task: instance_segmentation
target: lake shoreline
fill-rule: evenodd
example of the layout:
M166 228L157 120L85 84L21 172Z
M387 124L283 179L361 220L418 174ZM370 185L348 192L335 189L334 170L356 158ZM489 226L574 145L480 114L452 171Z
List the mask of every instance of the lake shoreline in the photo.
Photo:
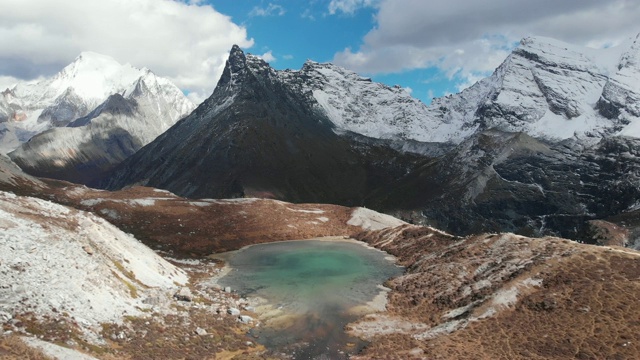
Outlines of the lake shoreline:
M208 257L225 263L221 271L210 278L210 283L228 287L246 297L252 309L261 323L260 328L269 328L274 331L287 331L288 326L298 319L313 313L318 309L314 307L319 305L306 305L311 307L306 309L304 305L296 305L296 300L292 303L282 300L269 299L258 292L248 293L243 293L240 285L234 286L232 282L222 283L221 280L241 267L231 265L230 257L258 246L265 246L280 244L309 242L346 243L360 246L367 250L374 250L378 255L371 253L358 251L351 256L363 256L363 263L367 268L380 269L374 265L377 261L389 264L384 266L394 267L399 271L387 270L373 271L380 276L386 272L391 275L378 283L364 286L375 286L374 295L367 295L361 300L357 300L360 295L372 293L371 288L358 290L350 295L346 295L348 299L341 311L346 322L339 325L339 331L343 332L345 337L352 336L343 330L351 324L358 321L364 316L376 313L385 312L388 301L388 294L392 290L381 285L388 280L402 275L404 269L397 264L397 259L386 252L373 247L366 243L355 239L342 236L330 236L299 240L287 240L249 245L237 250L213 254ZM321 315L321 317L327 316L327 322L335 321L334 315ZM353 284L348 289L347 293L354 291ZM315 302L307 303L303 300L301 304L315 304ZM339 275L341 266L336 266ZM349 254L348 245L344 250ZM361 340L366 340L362 337L356 337ZM346 305L350 301L354 305ZM339 290L335 293L344 293ZM257 256L248 254L244 256ZM349 263L342 262L345 266ZM356 284L361 285L359 280ZM318 275L322 278L325 275Z

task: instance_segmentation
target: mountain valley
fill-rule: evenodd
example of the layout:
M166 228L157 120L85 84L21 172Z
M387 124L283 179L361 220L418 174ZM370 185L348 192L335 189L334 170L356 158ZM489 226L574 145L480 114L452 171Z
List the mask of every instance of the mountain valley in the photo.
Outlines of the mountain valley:
M104 262L115 274L109 285L127 301L141 304L99 324L91 321L105 315L92 314L100 308L73 306L74 311L85 309L83 314L48 307L56 296L28 286L20 303L3 302L2 308L5 336L15 334L38 335L24 339L52 355L53 343L76 349L72 356L90 356L94 358L182 358L186 350L195 358L219 357L260 359L290 358L259 346L260 339L249 338L243 333L260 324L260 316L243 299L211 284L208 279L221 271L220 264L207 258L211 254L236 249L246 245L290 239L305 239L328 236L351 237L392 254L407 269L404 275L384 283L390 290L385 312L371 314L347 327L350 333L366 339L369 344L355 359L375 359L396 354L394 358L493 358L497 357L563 359L577 354L586 357L611 356L632 357L640 351L635 337L639 324L630 320L637 312L634 305L638 292L638 252L618 246L593 246L557 238L534 239L507 233L457 237L430 227L411 225L371 210L319 204L295 204L265 199L184 199L163 190L137 187L112 193L56 180L38 179L25 174L6 159L0 168L3 231L0 244L12 257L1 262L3 276L29 276L47 279L37 257L43 253L48 262L63 261L53 267L63 269L82 260L92 267ZM149 272L139 273L128 253L142 244L120 244L105 239L105 230L94 231L81 223L74 225L70 218L107 225L117 238L133 239L98 217L104 218L158 252L135 256L135 261L170 263L179 270L170 270L181 279L159 287L146 282ZM38 222L29 229L41 229L42 245L30 246L21 238L34 232L14 228L25 221ZM56 227L82 226L75 241ZM240 315L255 319L246 324L226 311L246 307ZM78 295L77 291L58 290L56 294ZM181 293L192 297L190 302L172 295ZM44 247L59 243L66 247L55 250ZM29 305L44 298L44 308ZM70 261L66 252L78 252ZM0 354L12 354L1 345ZM585 331L593 326L595 337ZM80 279L63 284L82 284ZM103 256L104 246L112 247ZM89 296L89 304L99 300ZM511 333L507 340L502 331Z
M232 286L221 286L216 279L232 270L218 255L250 246L288 240L352 241L383 252L405 271L381 285L376 311L363 312L343 329L366 344L340 353L347 359L497 359L636 358L640 353L640 321L636 304L640 291L640 171L640 36L613 48L594 50L536 36L522 41L493 74L459 93L435 99L428 107L401 88L383 85L332 64L307 61L300 70L275 70L267 62L234 46L213 94L197 107L169 80L94 53L84 53L52 79L17 85L0 94L0 148L9 155L0 154L0 359L151 359L296 359L298 355L266 346L259 333L269 326L270 315ZM295 343L285 349L301 349L308 344Z

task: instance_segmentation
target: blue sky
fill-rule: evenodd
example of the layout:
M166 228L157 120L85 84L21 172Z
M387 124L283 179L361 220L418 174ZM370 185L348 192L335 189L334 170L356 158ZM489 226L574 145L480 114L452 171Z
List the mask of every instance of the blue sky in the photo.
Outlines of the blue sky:
M91 51L110 56L120 62L148 68L173 82L197 104L211 94L221 74L231 46L235 44L254 54L263 56L276 69L299 69L306 59L322 62L332 62L383 83L410 88L413 95L429 104L432 97L457 92L493 72L523 37L544 36L578 45L600 47L613 46L640 33L640 1L634 0L436 0L138 0L116 1L92 0L0 0L0 81L0 90L22 81L32 81L51 76L73 61L83 51Z
M618 9L630 6L627 2L585 0L572 6L557 5L557 1L541 1L525 6L522 1L479 1L451 0L447 2L423 0L314 0L310 1L288 0L260 0L250 1L206 0L215 9L230 16L234 22L246 28L248 36L254 40L254 44L248 51L259 55L264 54L275 69L299 69L307 58L321 62L333 62L383 83L409 88L413 96L428 104L431 98L457 92L491 73L517 45L522 36L545 35L596 47L614 45L624 37L624 30L606 38L586 37L581 39L570 33L571 21L563 26L557 24L559 18L569 14L588 17L617 10L603 9L603 4ZM424 41L419 38L447 36L446 32L452 33L452 42ZM389 60L372 60L358 61L361 55ZM417 63L401 59L403 52L405 57L419 57ZM518 22L530 23L530 28L518 29ZM556 27L556 33L545 30L545 26ZM394 40L401 44L406 46L394 46ZM639 29L633 29L627 33L631 35ZM375 41L376 33L383 39ZM623 22L623 17L613 17ZM397 54L389 56L389 51Z

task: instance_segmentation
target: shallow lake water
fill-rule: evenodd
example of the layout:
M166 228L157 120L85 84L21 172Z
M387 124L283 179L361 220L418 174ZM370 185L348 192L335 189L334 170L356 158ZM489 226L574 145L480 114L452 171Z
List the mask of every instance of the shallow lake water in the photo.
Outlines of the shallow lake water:
M243 296L249 298L260 315L262 325L253 329L251 333L257 341L272 350L293 355L297 359L335 359L346 358L346 354L358 351L365 343L347 335L343 330L345 325L372 309L364 306L382 292L379 286L386 280L402 273L402 268L396 266L386 253L366 247L359 243L342 241L306 240L281 242L251 246L222 256L232 270L217 281L221 286L229 286Z

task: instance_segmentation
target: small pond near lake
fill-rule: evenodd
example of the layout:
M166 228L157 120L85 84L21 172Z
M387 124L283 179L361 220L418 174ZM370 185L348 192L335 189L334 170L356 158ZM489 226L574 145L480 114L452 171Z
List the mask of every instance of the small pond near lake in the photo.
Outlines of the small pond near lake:
M217 280L220 285L229 286L243 296L249 298L260 317L262 324L251 331L257 342L274 351L293 355L294 359L336 359L347 358L347 354L359 351L364 343L344 333L344 326L368 312L373 312L372 307L381 300L381 284L389 278L400 275L403 269L395 265L388 254L352 241L305 240L281 242L251 246L237 251L221 255L231 269L228 274Z

